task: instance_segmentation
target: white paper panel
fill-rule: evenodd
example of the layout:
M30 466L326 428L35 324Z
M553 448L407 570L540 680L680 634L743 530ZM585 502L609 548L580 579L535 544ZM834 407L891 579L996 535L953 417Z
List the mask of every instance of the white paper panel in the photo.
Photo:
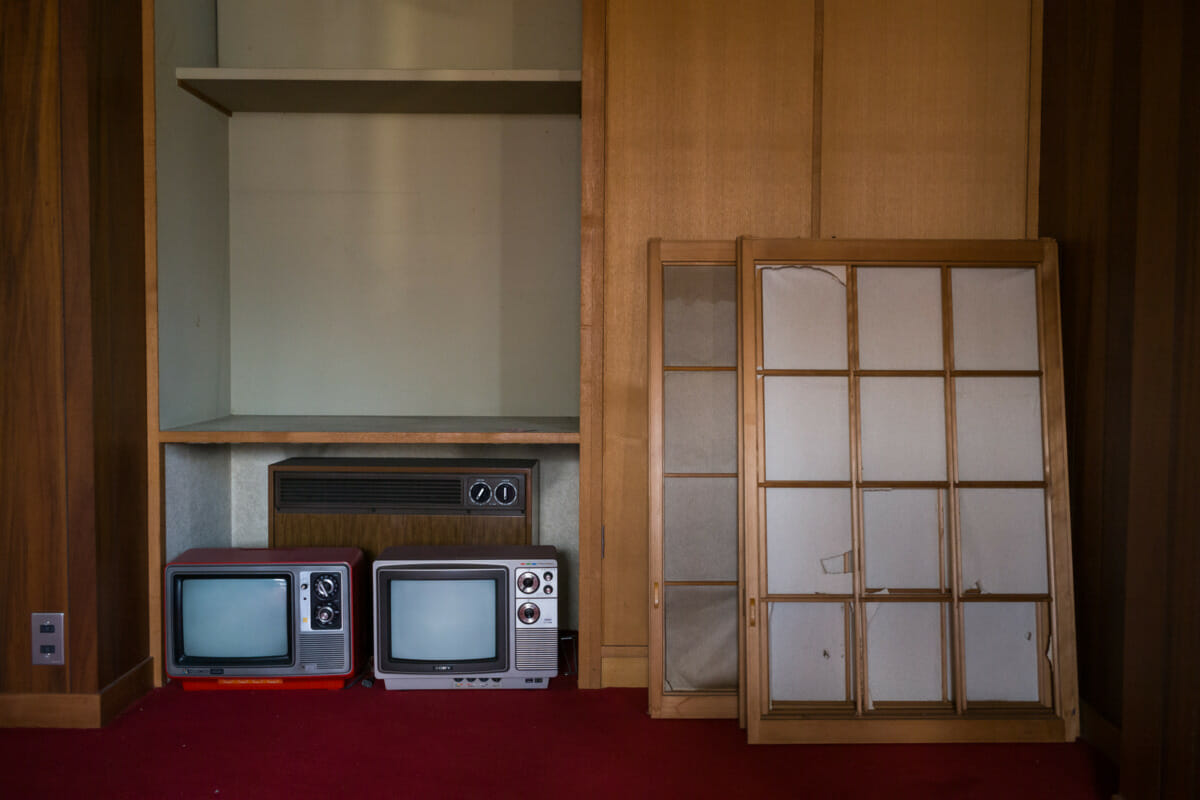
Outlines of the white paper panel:
M859 341L859 368L866 369L943 369L941 271L935 268L860 268L856 271L857 279L858 331Z
M736 478L690 478L667 478L664 482L664 577L668 580L737 580L737 566L738 503Z
M955 380L958 450L959 480L994 480L1039 481L1044 479L1039 378L960 378Z
M733 473L737 471L737 419L736 372L674 372L663 375L664 431L664 468L666 472L687 473Z
M786 266L787 267L761 267L763 304L762 317L764 364L765 369L847 369L847 323L845 266L826 267Z
M839 603L795 603L781 602L769 604L769 691L771 701L843 701L847 699L846 605Z
M860 379L862 446L862 474L864 480L946 480L946 428L944 379L921 377L877 377Z
M664 691L736 690L738 686L737 587L673 586L666 588L664 596Z
M663 357L665 366L735 366L737 362L736 268L732 266L666 266L663 271Z
M851 593L853 589L852 558L845 556L852 550L851 507L851 493L849 489L798 488L768 488L766 492L767 556L768 592L774 594Z
M962 577L964 589L978 589L986 593L1045 593L1048 589L1048 574L1044 492L1040 489L962 489L959 493L960 534L962 550Z
M941 588L938 565L940 556L937 496L937 489L903 490L863 490L863 516L865 555L865 579L867 588Z
M848 379L840 377L810 377L768 376L763 379L764 405L765 471L767 480L848 480L850 476L849 461L849 442Z
M1035 270L1031 268L1001 269L985 268L957 268L952 270L952 295L954 338L954 365L956 369L987 369L1037 370L1039 366L1037 335L1037 295Z
M1036 618L1037 608L1033 603L972 603L963 604L966 696L969 701L1038 701L1038 642Z
M867 603L867 675L871 701L939 701L943 699L942 677L946 662L942 634L943 605L937 603L893 602L889 603Z

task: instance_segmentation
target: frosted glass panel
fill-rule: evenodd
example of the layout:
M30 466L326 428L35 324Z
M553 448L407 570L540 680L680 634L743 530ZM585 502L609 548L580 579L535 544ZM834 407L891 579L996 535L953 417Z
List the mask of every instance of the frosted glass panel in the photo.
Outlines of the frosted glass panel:
M952 295L954 338L954 365L956 369L1017 370L1035 370L1039 368L1037 333L1037 291L1035 270L1031 268L1003 269L957 268L952 270Z
M959 492L960 533L962 550L962 581L964 590L976 589L986 593L1044 593L1048 591L1048 574L1044 492L1040 489L964 489Z
M736 372L688 372L668 373L663 376L664 430L664 468L666 472L688 473L699 472L733 473L737 471L737 421Z
M848 364L847 347L846 267L827 267L785 266L760 268L762 283L762 318L764 365L765 369L846 369Z
M736 268L732 266L666 266L663 271L663 357L665 366L735 366L737 362Z
M867 603L867 675L871 701L943 701L943 679L946 663L943 633L944 605L934 603L892 602L888 603Z
M946 427L944 378L888 377L884 378L861 378L860 383L862 442L862 472L864 480L946 480Z
M768 592L774 594L851 593L853 589L852 569L851 491L846 489L794 488L767 488L766 503Z
M994 480L1043 481L1041 410L1040 405L1040 383L1038 378L960 378L955 381L959 480Z
M1038 683L1038 657L1037 606L1032 603L972 603L963 604L966 696L969 701L1035 701L1039 700Z
M941 577L939 571L940 551L938 513L938 491L931 489L893 490L863 490L864 561L866 586L870 588L914 588L941 589Z
M860 268L856 270L859 348L859 366L863 369L942 369L944 365L942 335L941 270L933 268Z
M736 690L738 685L737 589L733 586L668 586L664 595L664 691Z
M849 442L848 379L839 377L806 377L768 376L763 379L764 407L765 471L767 480L848 480L850 476L849 461Z
M770 700L775 701L845 701L850 699L847 690L847 606L840 603L770 603L769 608L769 670Z
M666 478L664 484L664 576L666 580L737 580L738 503L736 478Z

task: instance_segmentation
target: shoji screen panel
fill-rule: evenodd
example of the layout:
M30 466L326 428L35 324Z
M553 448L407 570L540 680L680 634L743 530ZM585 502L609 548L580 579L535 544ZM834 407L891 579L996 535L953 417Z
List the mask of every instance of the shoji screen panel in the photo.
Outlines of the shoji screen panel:
M739 681L742 672L739 651L739 473L738 288L735 243L729 242L676 243L655 240L650 243L649 272L650 588L649 694L651 714L658 717L738 717Z
M739 244L742 366L746 715L751 742L1052 740L1073 739L1078 729L1056 252L1049 241L864 241L743 239Z

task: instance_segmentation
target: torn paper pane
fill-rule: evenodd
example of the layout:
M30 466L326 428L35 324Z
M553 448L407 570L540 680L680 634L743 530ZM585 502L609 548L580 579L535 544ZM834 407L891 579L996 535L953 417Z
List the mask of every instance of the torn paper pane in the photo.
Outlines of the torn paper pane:
M1048 592L1048 559L1045 514L1045 497L1043 489L963 489L958 492L963 585L991 593L1039 594Z
M845 554L852 550L851 493L849 489L802 488L767 488L766 495L767 580L769 594L851 593L853 589L852 569L847 569Z
M1037 701L1039 697L1038 673L1037 606L1033 603L998 603L971 602L963 604L966 696L968 701Z
M771 701L847 701L847 650L846 643L847 605L840 603L780 603L769 605L769 675L770 697Z
M938 489L868 490L863 492L863 513L865 582L868 588L882 587L932 589L942 588L942 577L939 568L940 551Z
M762 319L764 367L768 369L847 369L847 315L845 267L780 266L759 268L762 281Z
M936 702L943 700L943 685L946 656L943 626L944 606L938 603L891 602L887 603L867 603L867 676L871 701L921 701Z

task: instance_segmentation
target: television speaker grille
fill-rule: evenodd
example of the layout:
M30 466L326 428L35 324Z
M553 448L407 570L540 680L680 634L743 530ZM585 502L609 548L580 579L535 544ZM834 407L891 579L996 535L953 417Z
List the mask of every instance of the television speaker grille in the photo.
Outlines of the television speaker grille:
M345 636L323 633L301 633L299 647L299 663L303 665L313 665L316 671L325 672L339 672L347 670Z
M558 670L558 634L557 627L540 627L538 628L525 628L516 630L516 651L515 664L517 670Z

